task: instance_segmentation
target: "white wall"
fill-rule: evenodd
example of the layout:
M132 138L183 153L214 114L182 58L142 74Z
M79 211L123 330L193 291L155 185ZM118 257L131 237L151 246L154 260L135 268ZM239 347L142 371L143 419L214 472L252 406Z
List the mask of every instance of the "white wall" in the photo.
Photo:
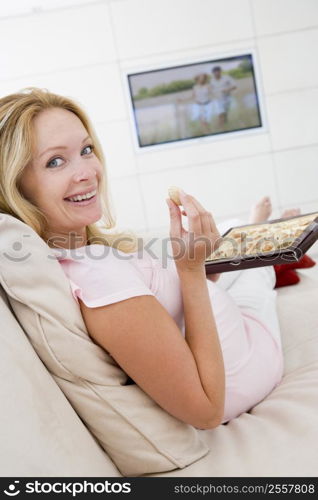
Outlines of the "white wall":
M316 50L318 43L318 0L84 0L13 0L0 3L0 97L28 86L36 86L73 97L89 112L106 153L112 193L120 229L129 227L137 231L161 229L169 223L168 211L165 201L167 187L176 184L195 196L214 214L217 222L229 216L245 216L251 204L264 195L271 195L274 206L274 216L278 216L282 208L300 206L303 212L318 210L318 68ZM132 132L122 74L131 68L204 58L211 59L216 53L254 48L259 59L268 125L268 132L218 141L186 142L179 146L154 152L136 153L132 141Z

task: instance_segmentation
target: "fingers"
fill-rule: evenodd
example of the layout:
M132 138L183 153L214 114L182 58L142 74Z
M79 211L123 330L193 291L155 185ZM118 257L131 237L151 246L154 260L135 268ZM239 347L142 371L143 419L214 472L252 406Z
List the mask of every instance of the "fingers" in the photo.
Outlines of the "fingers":
M167 199L167 203L171 208L170 212L173 216L172 227L175 236L180 235L181 237L182 229L181 214L188 216L188 221L189 231L190 231L197 235L205 235L209 237L213 234L220 238L222 238L217 228L211 212L207 211L196 198L180 190L179 194L180 200L183 206L184 210L180 211L179 207L169 199Z
M185 210L188 217L189 221L188 220L189 231L199 235L202 235L201 217L198 209L193 202L193 197L187 194L180 190L179 197L180 195L180 200Z
M192 200L194 204L197 208L200 214L201 218L202 229L204 234L208 235L212 232L215 232L211 223L213 220L212 214L206 210L204 208L197 199L192 196Z
M198 208L201 212L201 213L205 215L208 220L209 227L211 232L217 234L219 234L219 232L217 228L211 212L205 210L203 206L200 203L200 202L193 197L192 197L194 202Z
M209 280L214 282L218 281L218 280L220 277L220 273L216 273L218 274L209 274L205 277Z
M181 237L182 231L181 215L179 207L171 200L168 198L166 198L166 202L169 208L170 216L170 235L173 237Z
M209 212L209 218L212 232L220 236L221 236L218 229L217 228L217 227L211 212Z
M196 234L205 234L210 237L211 233L219 234L217 230L211 213L205 210L204 208L196 198L192 196L187 194L188 199L196 211L199 216L201 225L201 232L199 233L198 232L200 229L198 224ZM187 212L184 212L184 215L188 215L188 208L184 205L185 208L187 208ZM189 228L191 231L190 223L189 219ZM181 200L181 195L180 198Z

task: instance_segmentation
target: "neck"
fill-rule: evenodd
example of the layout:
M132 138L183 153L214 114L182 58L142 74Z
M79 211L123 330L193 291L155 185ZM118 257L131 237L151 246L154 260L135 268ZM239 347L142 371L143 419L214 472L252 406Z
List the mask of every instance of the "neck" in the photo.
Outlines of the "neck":
M88 245L87 234L87 229L85 228L79 231L74 230L69 232L63 232L51 231L46 234L45 239L48 245L53 248L57 248L74 249Z

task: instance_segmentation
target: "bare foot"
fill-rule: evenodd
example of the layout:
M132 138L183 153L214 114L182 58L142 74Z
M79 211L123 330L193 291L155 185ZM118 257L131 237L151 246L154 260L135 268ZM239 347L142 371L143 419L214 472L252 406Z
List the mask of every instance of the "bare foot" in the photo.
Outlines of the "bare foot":
M266 197L261 198L258 203L252 207L249 219L250 224L251 223L258 223L263 222L267 220L271 214L272 210L271 200L268 196L264 196Z
M301 213L299 208L295 208L293 209L287 209L282 212L281 217L282 218L286 218L296 216L301 214L299 213Z

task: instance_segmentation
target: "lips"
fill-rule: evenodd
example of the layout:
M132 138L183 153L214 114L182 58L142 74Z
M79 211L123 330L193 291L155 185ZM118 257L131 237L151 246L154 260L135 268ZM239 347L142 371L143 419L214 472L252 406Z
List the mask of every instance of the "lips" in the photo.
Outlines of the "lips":
M91 203L95 202L97 198L97 192L95 195L90 198L86 199L88 200L75 201L69 200L66 198L63 200L67 202L65 203L70 203L73 205L79 206L88 205Z
M80 195L70 198L66 199L69 201L76 202L78 202L91 199L92 198L96 195L97 191L96 190L91 192L90 192L85 196L86 195L80 196Z
M90 205L95 203L96 200L98 195L98 191L96 187L95 189L88 191L80 193L82 194L77 194L70 197L64 198L64 200L68 203L78 207ZM76 198L80 198L85 195L88 195L88 198L78 199Z
M87 195L87 194L92 192L97 191L97 186L95 187L90 188L92 189L87 189L86 191L78 193L73 194L68 196L64 198L64 200L68 200L77 196L82 196Z
M95 202L97 198L97 194L95 194L92 198L81 200L83 201L72 201L67 199L63 200L66 201L68 203L73 205L74 206L79 206L77 207L84 206L95 203Z

